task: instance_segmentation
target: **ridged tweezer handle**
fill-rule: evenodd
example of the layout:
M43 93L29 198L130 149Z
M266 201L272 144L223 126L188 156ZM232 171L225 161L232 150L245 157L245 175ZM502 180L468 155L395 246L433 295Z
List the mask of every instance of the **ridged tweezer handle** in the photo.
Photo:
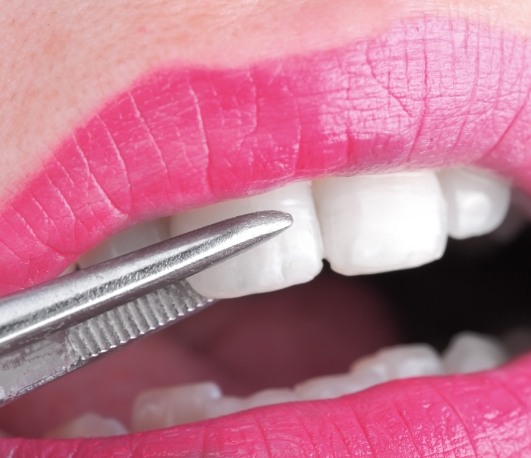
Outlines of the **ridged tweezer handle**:
M37 387L75 370L103 354L145 335L168 326L215 302L198 294L186 281L181 281L150 293L137 299L76 325L56 332L17 351L0 356L0 366L2 370L2 385L0 389L0 406ZM21 380L25 384L21 388Z
M71 347L81 362L102 354L147 334L152 331L161 329L191 314L201 308L214 302L214 299L208 299L199 295L185 280L162 289L155 291L122 306L118 307L68 329L68 340Z

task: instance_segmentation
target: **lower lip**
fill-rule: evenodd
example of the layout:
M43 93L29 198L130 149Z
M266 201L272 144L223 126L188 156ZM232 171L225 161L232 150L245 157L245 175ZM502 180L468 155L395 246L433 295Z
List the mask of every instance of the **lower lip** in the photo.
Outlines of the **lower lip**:
M531 394L531 356L516 361L501 369L478 374L412 379L386 383L360 393L331 400L285 404L246 411L214 420L156 431L114 438L69 440L47 440L7 439L0 441L0 455L5 456L115 456L120 453L124 456L167 456L169 452L174 457L207 456L359 456L370 457L460 456L491 457L527 456L531 451L530 414Z
M0 213L0 294L6 294L53 277L82 253L110 234L139 219L177 212L184 208L253 193L298 178L312 178L323 174L395 170L477 162L509 175L523 186L531 184L531 162L527 134L531 112L528 102L531 74L527 69L530 55L526 40L476 23L425 18L401 23L379 38L357 42L345 48L261 63L243 70L163 69L142 80L129 91L119 95L61 145L43 169ZM209 453L259 455L268 453L294 456L323 455L344 453L380 456L448 455L499 456L530 452L530 358L486 374L395 382L336 400L275 406L193 425L113 439L66 441L1 440L0 449L15 456L70 453L139 454L186 456Z

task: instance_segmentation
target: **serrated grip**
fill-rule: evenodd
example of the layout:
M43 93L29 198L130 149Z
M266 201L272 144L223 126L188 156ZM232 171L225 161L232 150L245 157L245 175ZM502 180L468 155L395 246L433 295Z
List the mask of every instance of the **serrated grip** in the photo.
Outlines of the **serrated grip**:
M205 298L192 289L186 280L155 291L124 305L118 307L68 329L67 336L72 351L79 357L80 361L84 361L100 355L154 331L167 326L215 301ZM177 302L175 298L180 298Z
M0 355L0 407L27 392L77 369L105 354L152 332L165 328L215 302L198 294L185 280L150 293L109 311L105 312L77 325L56 332L7 354Z

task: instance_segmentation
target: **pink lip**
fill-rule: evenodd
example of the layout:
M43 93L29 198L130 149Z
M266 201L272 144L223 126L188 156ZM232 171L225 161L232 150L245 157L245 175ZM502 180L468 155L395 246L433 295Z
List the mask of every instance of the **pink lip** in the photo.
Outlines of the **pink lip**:
M531 90L530 53L526 39L474 22L427 18L404 21L377 38L357 42L343 48L260 63L244 69L206 69L169 66L150 75L116 97L61 144L45 166L0 213L0 294L6 294L55 276L83 252L127 224L222 199L254 193L292 180L339 173L382 171L479 162L511 177L516 183L531 191L531 105L528 98ZM294 441L320 448L350 447L380 456L402 456L399 448L385 449L385 441L399 432L406 457L427 449L450 454L450 448L475 447L476 456L484 456L481 447L501 447L498 457L508 450L523 450L521 433L530 417L528 386L530 359L487 375L395 383L340 400L276 407L206 423L156 433L161 443L153 444L154 433L97 442L99 446L160 451L163 447L202 447L188 437L200 437L208 447L230 447L233 441L251 447L294 447ZM501 436L499 442L474 435L490 428ZM40 443L45 447L83 447L83 442ZM33 442L6 441L0 447L34 447ZM295 422L293 429L280 430L274 418ZM256 438L258 445L246 441L258 431L265 436ZM518 381L507 378L517 373Z
M186 457L221 456L267 456L290 457L353 456L386 458L409 457L504 457L527 456L531 451L531 437L529 433L531 393L531 360L529 356L499 370L469 375L412 379L387 383L357 394L331 400L279 405L256 409L209 421L162 430L108 439L45 441L14 439L0 441L0 454L16 458L44 456L159 456Z

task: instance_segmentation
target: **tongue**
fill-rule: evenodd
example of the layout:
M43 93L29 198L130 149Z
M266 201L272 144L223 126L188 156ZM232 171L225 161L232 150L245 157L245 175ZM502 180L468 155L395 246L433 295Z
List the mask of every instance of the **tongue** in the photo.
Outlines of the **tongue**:
M90 366L44 387L3 408L0 412L0 427L15 435L30 437L40 436L48 430L85 412L95 412L118 418L127 425L133 399L139 392L150 388L209 380L217 382L226 394L244 395L265 388L289 386L313 376L346 371L351 362L363 355L398 341L398 334L384 300L357 279L341 277L325 272L311 283L272 293L225 301L163 332L145 339Z

